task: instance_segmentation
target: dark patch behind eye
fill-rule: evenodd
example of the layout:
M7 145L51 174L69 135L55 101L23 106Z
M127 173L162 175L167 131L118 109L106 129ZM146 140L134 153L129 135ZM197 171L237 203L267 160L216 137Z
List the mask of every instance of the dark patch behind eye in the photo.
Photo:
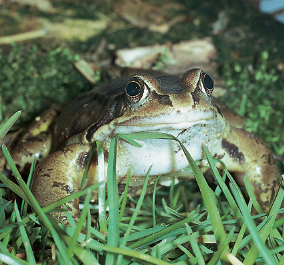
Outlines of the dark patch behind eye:
M115 98L107 109L107 110L98 121L89 128L86 135L86 140L89 142L91 142L92 137L96 130L100 127L110 122L121 115L122 105L122 101L120 97L116 97L118 98Z
M196 91L196 90L193 92L191 92L193 101L194 101L194 104L199 103L200 99L200 97Z
M217 110L219 114L223 117L224 117L222 113L220 108L213 98L211 98L211 103Z

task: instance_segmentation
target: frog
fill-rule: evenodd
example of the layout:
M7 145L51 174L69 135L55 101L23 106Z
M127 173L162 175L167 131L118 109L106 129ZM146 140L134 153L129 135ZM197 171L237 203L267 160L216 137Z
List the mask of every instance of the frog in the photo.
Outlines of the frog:
M271 152L265 143L243 128L243 121L236 115L213 97L214 82L211 76L199 68L194 68L185 72L181 77L167 74L154 74L143 72L134 73L130 77L108 80L97 86L92 90L81 95L67 106L48 110L32 128L37 128L37 133L29 137L25 137L11 153L19 169L23 170L36 156L39 161L36 167L31 190L38 202L43 207L80 190L83 177L93 144L97 141L101 142L104 150L104 171L107 172L109 150L111 141L116 135L143 132L157 132L170 134L177 138L187 149L192 157L199 165L202 171L207 170L203 145L207 148L212 156L221 160L226 166L228 171L233 173L235 178L240 185L244 185L244 177L248 179L258 202L265 212L269 211L271 197L279 189L280 177L277 167L273 160ZM137 195L141 190L148 170L151 166L149 182L149 187L153 185L159 175L165 176L173 174L177 177L188 166L188 162L178 142L165 139L144 139L136 140L141 146L135 146L120 138L117 145L116 174L117 182L120 192L124 191L128 172L131 167L131 177L129 183L129 192L130 196ZM95 154L91 162L83 189L101 181L99 175L98 158ZM67 207L74 219L80 217L79 198L66 203ZM54 216L63 222L67 220L64 212L55 212ZM97 199L98 194L95 190L92 198ZM217 162L216 166L221 169L223 164ZM163 186L163 176L159 180ZM31 146L34 151L29 151Z

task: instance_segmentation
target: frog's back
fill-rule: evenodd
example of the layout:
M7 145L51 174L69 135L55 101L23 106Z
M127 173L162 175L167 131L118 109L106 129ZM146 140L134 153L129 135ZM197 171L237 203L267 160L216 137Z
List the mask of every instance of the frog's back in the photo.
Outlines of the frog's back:
M68 139L73 136L81 133L93 124L93 129L98 128L113 119L120 114L122 102L122 98L127 80L118 79L116 80L110 80L101 84L92 90L79 96L62 111L55 125L53 150L61 148Z

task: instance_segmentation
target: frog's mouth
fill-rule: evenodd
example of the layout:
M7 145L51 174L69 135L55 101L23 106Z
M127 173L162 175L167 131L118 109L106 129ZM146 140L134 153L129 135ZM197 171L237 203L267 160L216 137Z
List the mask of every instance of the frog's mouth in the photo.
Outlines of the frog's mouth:
M180 114L182 115L161 115L153 117L146 117L142 118L136 116L122 122L114 122L113 124L114 134L124 133L124 134L136 132L149 132L147 131L155 132L159 131L160 132L165 132L178 131L190 128L197 125L203 126L207 126L210 124L218 124L217 114L211 112L205 113L197 112L196 115Z

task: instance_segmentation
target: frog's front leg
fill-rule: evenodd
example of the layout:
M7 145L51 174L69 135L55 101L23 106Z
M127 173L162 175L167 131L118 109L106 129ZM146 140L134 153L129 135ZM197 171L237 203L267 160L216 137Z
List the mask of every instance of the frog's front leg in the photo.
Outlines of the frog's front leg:
M264 142L257 138L250 132L230 126L228 126L223 135L222 144L222 149L220 153L226 153L222 160L226 165L228 170L235 173L236 179L240 185L244 185L244 177L247 176L257 200L264 211L268 212L270 205L271 195L279 189L279 175L277 167L274 162L270 151Z
M31 189L36 199L42 207L46 206L75 192L79 191L89 152L90 146L79 144L72 144L59 151L53 153L43 160L38 163L34 176L33 184ZM65 204L73 217L74 218L78 217L80 213L79 210L79 198L78 198ZM67 223L66 217L64 212L51 213L55 218L60 220L65 223Z

